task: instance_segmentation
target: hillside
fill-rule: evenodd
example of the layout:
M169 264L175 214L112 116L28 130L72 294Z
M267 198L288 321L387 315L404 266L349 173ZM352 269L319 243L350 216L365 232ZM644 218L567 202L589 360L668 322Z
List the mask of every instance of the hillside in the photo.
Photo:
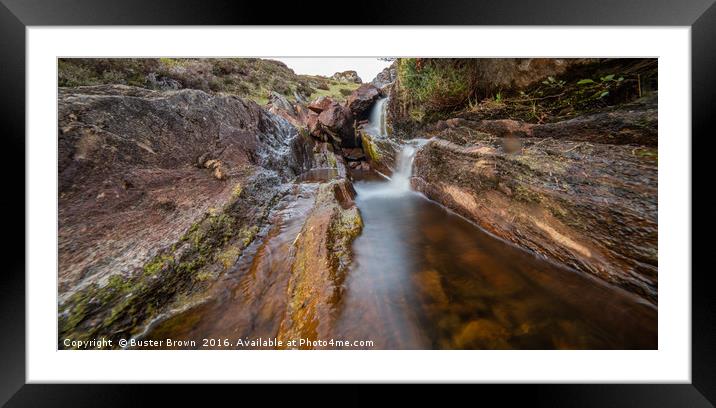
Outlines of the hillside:
M63 58L58 60L58 86L63 87L88 86L110 84L120 84L156 90L196 89L215 94L230 94L250 99L262 105L267 104L269 93L273 91L285 96L290 101L306 102L321 96L329 96L342 102L360 84L346 80L339 80L320 76L298 75L283 63L275 60L252 58L227 58L199 59L193 58L107 59Z

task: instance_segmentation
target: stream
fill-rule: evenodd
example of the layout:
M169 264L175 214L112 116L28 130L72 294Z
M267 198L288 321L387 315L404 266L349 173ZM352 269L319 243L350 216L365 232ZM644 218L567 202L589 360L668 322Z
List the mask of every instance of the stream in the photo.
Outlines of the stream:
M397 158L395 171L390 180L374 173L354 174L356 202L364 222L363 232L353 241L353 258L341 300L336 306L331 338L373 342L369 349L625 349L657 348L657 311L655 307L622 290L582 273L560 266L496 238L410 188L413 157L424 141L416 140L405 144ZM203 338L275 337L286 309L286 290L292 257L291 247L313 202L318 183L336 175L314 174L302 178L293 187L293 192L282 200L272 215L271 227L220 280L208 301L177 314L152 326L145 337L149 339L194 339L199 349ZM376 133L385 133L382 100L377 103L370 125Z

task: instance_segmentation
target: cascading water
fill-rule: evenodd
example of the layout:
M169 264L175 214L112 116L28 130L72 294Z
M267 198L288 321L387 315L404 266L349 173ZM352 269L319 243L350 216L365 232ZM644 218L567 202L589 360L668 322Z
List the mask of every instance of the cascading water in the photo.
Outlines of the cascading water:
M368 132L373 136L382 137L386 137L387 135L385 115L386 111L388 98L380 98L375 104L371 112L369 119Z
M412 170L414 157L420 147L428 141L424 139L413 139L404 144L396 156L395 169L388 183L383 183L367 191L359 192L363 198L380 197L387 197L403 195L411 191L410 179L412 175ZM379 138L387 138L386 121L386 111L388 98L382 98L376 102L371 112L367 129L371 136Z
M414 157L420 147L428 141L424 139L414 139L405 143L396 157L396 164L395 169L388 182L379 183L370 185L370 188L362 188L364 187L356 184L356 189L361 199L367 199L379 197L395 197L404 195L412 192L410 180L412 175Z

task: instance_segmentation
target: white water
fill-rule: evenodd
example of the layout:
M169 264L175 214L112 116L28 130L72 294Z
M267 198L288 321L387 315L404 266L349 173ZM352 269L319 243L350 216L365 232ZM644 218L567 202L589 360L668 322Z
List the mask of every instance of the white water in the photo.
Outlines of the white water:
M396 165L393 173L388 182L373 185L370 189L362 189L358 186L356 186L357 191L360 198L365 199L375 198L379 197L384 198L392 198L406 195L412 192L410 179L411 180L412 175L414 158L420 147L426 143L427 139L414 139L407 142L402 147L396 158Z
M411 192L411 180L414 157L420 147L426 143L427 139L413 139L404 144L396 157L394 172L387 183L382 183L378 186L373 186L369 191L358 191L362 198L387 197L395 197L404 195ZM386 121L386 111L388 98L382 98L376 102L371 112L367 129L372 136L383 138L387 138Z
M387 137L386 122L385 116L386 111L388 98L380 98L375 104L371 112L369 119L368 130L371 135L383 138Z

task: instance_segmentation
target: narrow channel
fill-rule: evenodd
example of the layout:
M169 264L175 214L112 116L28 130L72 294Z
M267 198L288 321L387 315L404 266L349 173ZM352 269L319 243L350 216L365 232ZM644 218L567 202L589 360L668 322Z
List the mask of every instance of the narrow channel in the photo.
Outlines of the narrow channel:
M473 224L411 189L413 157L426 140L413 140L405 143L397 156L395 170L389 179L375 172L357 172L353 174L357 205L363 219L363 230L353 243L353 259L341 299L335 306L335 319L330 330L332 339L343 341L368 341L372 349L657 349L657 311L654 306L622 290L582 273L560 266L490 235ZM291 273L292 245L312 204L318 184L338 175L315 171L297 180L292 193L283 199L272 216L271 227L220 281L209 300L153 325L145 337L151 339L169 338L194 340L199 344L204 338L271 338L276 336L286 309L286 286ZM385 102L384 98L375 105L368 128L378 136L385 136Z
M358 206L364 221L363 233L354 241L354 263L346 281L347 287L336 329L336 337L354 340L372 340L379 349L598 349L656 348L656 311L654 307L617 288L609 286L581 273L561 267L491 236L463 218L452 213L409 188L410 166L416 147L408 143L399 156L396 171L390 181L371 175L355 182Z

